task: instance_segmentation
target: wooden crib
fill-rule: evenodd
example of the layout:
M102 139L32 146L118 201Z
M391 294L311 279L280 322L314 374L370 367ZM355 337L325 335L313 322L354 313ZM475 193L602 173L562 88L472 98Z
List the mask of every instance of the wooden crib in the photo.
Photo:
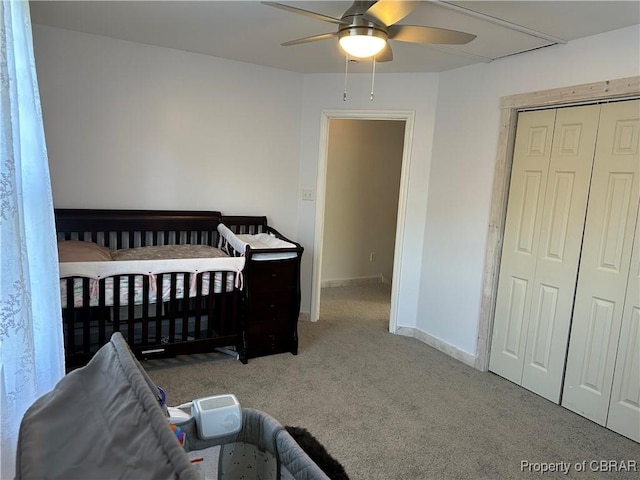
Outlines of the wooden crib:
M124 266L124 273L95 278L74 275L61 279L61 290L66 362L68 370L83 365L108 341L114 331L120 331L136 356L142 358L204 352L223 347L233 350L244 364L248 361L240 329L242 290L241 275L237 261L232 268L225 264L218 268L216 259L198 259L197 264L208 264L205 271L177 266L175 271L166 271L171 262L164 262L158 273L146 272L148 263L140 262L146 270L130 272ZM88 210L79 209L55 209L58 241L80 240L106 247L113 252L140 247L175 245L196 245L217 247L219 239L217 229L221 216L219 212L211 211ZM74 265L64 264L72 270L82 266L80 262ZM113 268L117 263L103 262ZM137 301L123 301L123 298L133 299Z

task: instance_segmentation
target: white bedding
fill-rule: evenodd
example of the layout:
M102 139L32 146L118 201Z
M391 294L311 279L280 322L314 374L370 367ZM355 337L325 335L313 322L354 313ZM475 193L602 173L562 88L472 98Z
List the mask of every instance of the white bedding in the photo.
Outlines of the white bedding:
M173 259L108 261L86 262L63 262L59 264L61 278L76 276L98 279L118 275L134 274L149 275L155 275L160 273L183 272L195 273L213 271L230 271L240 273L244 267L245 259L241 257L218 257L216 258L195 258Z
M111 306L114 302L114 287L113 276L136 274L133 304L143 303L143 277L148 275L150 283L149 302L154 303L160 294L164 302L169 300L171 292L170 276L166 275L162 277L162 284L158 285L157 274L180 272L176 280L176 298L184 298L186 292L189 297L195 297L197 292L196 275L191 275L190 285L184 286L184 273L214 272L213 291L217 293L223 292L222 283L222 271L233 272L235 275L227 275L226 292L238 288L242 288L242 272L245 262L244 257L219 257L215 258L193 258L171 259L76 262L63 262L59 264L61 283L61 300L63 308L67 306L67 291L65 277L86 277L90 279L90 306L98 306L99 280L105 278L105 306ZM121 277L119 293L120 306L130 304L128 281L128 277ZM82 278L74 278L74 305L80 308L83 304ZM211 287L210 273L204 273L201 294L209 294Z
M267 249L296 248L294 244L280 239L273 235L267 233L249 234L236 234L223 224L218 224L218 231L220 234L220 248L224 250L224 241L228 242L236 251L245 252L248 245L251 249L258 249L262 250ZM294 258L297 256L297 252L279 252L259 253L252 256L252 259L259 261L264 261Z

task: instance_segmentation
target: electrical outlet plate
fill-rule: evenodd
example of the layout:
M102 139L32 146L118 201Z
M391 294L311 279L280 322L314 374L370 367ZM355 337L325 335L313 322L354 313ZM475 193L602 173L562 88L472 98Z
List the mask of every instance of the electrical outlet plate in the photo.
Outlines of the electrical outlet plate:
M310 189L303 189L302 192L302 199L308 201L312 201L315 199L314 190Z

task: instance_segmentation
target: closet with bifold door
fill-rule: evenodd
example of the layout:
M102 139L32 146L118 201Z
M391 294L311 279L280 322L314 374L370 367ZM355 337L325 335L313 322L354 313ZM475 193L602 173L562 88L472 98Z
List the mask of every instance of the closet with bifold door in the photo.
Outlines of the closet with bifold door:
M640 99L617 102L522 112L518 117L495 311L489 370L524 387L635 440L640 441L640 285L638 222L640 159Z

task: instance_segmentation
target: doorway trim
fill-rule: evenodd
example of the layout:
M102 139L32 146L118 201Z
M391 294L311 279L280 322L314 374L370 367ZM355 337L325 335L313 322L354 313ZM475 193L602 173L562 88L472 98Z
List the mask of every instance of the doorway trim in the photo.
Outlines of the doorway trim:
M325 206L326 181L328 158L329 124L331 119L378 120L399 120L405 122L405 127L398 206L394 252L389 331L395 334L397 327L397 318L400 281L403 263L403 248L410 165L415 111L378 111L356 110L323 110L321 114L320 140L316 192L316 203L313 266L310 321L318 321L320 312L321 277Z
M529 109L561 106L621 99L640 96L640 76L636 76L554 89L520 94L502 97L500 104L501 114L490 212L486 244L480 309L479 316L475 368L488 372L495 305L504 234L505 222L518 113L523 110Z

